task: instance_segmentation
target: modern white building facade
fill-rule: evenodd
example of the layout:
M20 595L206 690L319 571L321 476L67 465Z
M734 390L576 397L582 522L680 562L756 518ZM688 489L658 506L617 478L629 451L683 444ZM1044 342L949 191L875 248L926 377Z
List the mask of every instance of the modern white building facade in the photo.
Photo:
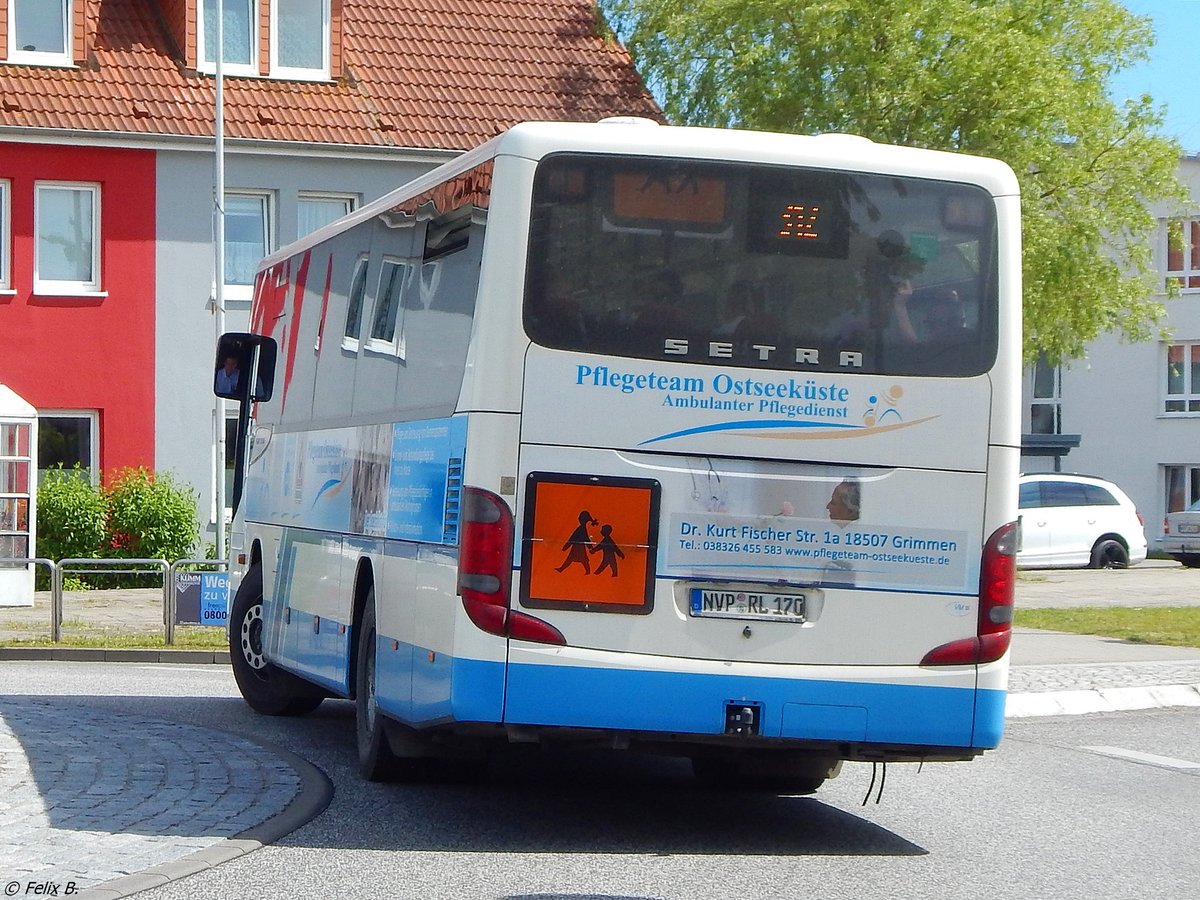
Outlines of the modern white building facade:
M1100 476L1119 484L1132 498L1143 518L1151 552L1158 548L1166 512L1181 509L1200 499L1200 154L1181 159L1178 176L1188 189L1190 201L1183 211L1163 206L1153 210L1159 220L1154 249L1154 263L1160 275L1168 318L1152 340L1131 344L1109 333L1090 344L1084 357L1055 368L1039 365L1026 374L1024 428L1028 442L1055 442L1051 435L1060 435L1068 445L1076 435L1079 443L1056 461L1061 470ZM1027 454L1021 458L1024 472L1055 470L1056 457ZM1168 280L1178 285L1178 297L1166 300Z

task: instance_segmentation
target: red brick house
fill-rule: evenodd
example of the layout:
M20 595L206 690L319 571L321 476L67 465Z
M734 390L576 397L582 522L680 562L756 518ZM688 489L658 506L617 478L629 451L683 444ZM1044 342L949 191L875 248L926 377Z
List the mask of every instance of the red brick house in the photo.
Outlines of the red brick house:
M223 468L212 456L216 423L207 375L215 337L211 306L213 292L215 55L217 0L0 0L0 380L38 408L43 465L80 462L97 473L135 465L171 472L201 493L203 521L211 522L213 483ZM219 0L224 9L225 291L229 330L245 326L252 269L260 256L522 120L594 120L611 115L660 116L624 50L609 36L591 0Z

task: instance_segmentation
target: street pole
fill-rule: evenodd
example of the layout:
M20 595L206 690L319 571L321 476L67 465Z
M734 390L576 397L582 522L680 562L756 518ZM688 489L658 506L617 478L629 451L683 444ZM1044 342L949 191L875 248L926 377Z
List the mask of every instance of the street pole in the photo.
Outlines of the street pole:
M214 294L213 298L217 340L225 331L224 272L225 200L223 101L223 26L224 0L217 0L215 72L215 108L214 139L215 161L214 208ZM226 441L225 417L226 413L225 400L217 396L215 410L216 427L215 442L215 476L214 493L216 509L215 524L215 551L217 559L226 559L225 509L226 501L225 477Z

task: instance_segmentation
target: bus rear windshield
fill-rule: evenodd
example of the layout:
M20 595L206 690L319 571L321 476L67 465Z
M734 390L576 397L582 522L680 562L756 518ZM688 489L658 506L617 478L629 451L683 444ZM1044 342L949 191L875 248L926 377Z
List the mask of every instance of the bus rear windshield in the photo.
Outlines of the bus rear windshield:
M786 370L841 371L903 375L969 376L986 372L995 361L998 312L995 210L989 194L978 186L924 179L825 170L561 153L541 161L535 179L523 322L532 341L552 348L642 358Z

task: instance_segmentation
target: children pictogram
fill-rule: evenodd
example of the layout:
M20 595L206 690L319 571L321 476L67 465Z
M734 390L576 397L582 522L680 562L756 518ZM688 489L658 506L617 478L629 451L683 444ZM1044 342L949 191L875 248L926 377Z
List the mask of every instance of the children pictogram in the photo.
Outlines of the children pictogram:
M617 557L624 558L625 554L611 536L613 530L612 526L607 524L601 527L602 540L590 548L591 553L602 553L602 562L594 574L599 575L607 568L611 568L611 574L614 578L618 576Z
M551 473L536 473L528 477L522 556L522 604L535 607L565 607L597 611L645 613L651 608L657 547L659 485L655 480Z
M593 518L585 509L578 514L578 525L562 546L562 551L567 551L567 556L555 571L564 572L572 563L579 563L587 574L591 574L591 570L588 555L589 549L594 552L588 526L598 524L597 520Z

